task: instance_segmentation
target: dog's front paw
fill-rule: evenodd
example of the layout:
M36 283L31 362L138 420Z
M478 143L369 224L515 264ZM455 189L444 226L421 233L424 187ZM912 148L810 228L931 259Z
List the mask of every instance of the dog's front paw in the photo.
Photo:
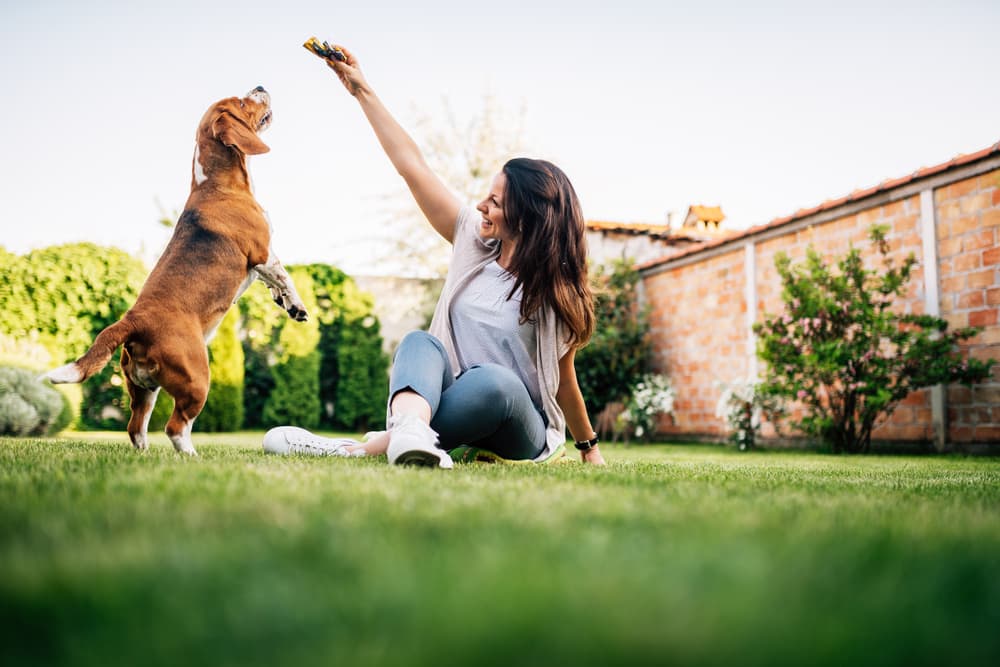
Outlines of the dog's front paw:
M304 306L300 304L298 305L294 304L286 309L290 317L296 321L301 322L305 322L308 318L308 314Z
M288 307L287 303L288 299L283 291L275 287L269 287L270 292L274 303L283 309L287 309Z

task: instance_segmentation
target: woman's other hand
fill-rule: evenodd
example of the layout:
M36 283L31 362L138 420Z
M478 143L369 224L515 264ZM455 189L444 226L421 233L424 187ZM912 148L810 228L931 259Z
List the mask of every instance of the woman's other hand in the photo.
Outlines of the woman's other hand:
M598 446L595 446L590 449L581 453L581 458L584 463L601 466L606 464L600 451Z

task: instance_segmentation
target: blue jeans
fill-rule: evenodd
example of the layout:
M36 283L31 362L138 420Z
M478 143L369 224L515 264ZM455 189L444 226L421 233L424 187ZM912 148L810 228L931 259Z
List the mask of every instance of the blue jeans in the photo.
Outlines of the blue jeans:
M389 396L394 397L398 392L409 389L423 397L431 407L431 427L439 434L440 446L447 450L466 444L489 450L507 459L533 459L544 450L546 425L541 412L535 407L523 382L508 368L494 364L474 366L455 378L445 349L438 339L424 331L415 331L406 335L397 349L390 375Z

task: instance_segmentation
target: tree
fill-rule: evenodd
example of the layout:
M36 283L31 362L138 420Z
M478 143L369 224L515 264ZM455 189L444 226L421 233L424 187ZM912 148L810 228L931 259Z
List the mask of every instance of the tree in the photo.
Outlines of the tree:
M786 253L776 255L775 265L782 281L785 313L767 317L753 327L758 336L758 355L767 365L763 391L800 402L807 412L797 424L803 431L819 437L837 452L868 452L873 430L911 391L936 384L958 382L969 385L988 378L993 361L963 359L958 344L978 333L974 328L962 328L949 332L946 320L926 315L899 314L892 309L894 299L903 293L917 259L911 253L898 268L889 255L885 226L873 226L869 234L882 259L883 271L865 268L860 251L852 246L831 271L819 253L808 247L805 264L793 266Z

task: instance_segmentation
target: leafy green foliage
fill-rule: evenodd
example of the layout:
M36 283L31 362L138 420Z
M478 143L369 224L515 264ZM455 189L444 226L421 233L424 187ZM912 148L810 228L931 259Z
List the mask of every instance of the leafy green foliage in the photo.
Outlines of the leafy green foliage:
M244 354L238 335L239 310L235 308L231 308L221 322L208 348L210 360L211 386L205 406L195 423L195 431L236 431L242 427L244 411L243 400L244 364Z
M598 267L591 276L595 300L596 327L590 342L578 352L576 359L576 372L583 395L589 409L596 413L609 403L617 401L625 402L637 381L650 371L651 344L646 335L648 328L648 310L638 306L637 286L641 277L629 261L618 261L607 267Z
M271 366L277 362L274 346L274 340L279 323L287 315L275 305L267 288L258 281L246 291L239 301L241 341L245 360L244 391L244 428L261 428L265 426L263 419L264 406L274 386L274 379L271 372Z
M4 333L0 333L0 366L11 366L40 372L52 368L53 364L51 353L37 341L37 332L32 330L27 337L18 339Z
M266 426L290 424L313 430L319 425L320 414L319 373L321 357L318 347L320 337L318 320L314 317L305 322L296 322L286 316L280 322L275 346L276 362L271 368L274 386L264 405L262 418ZM292 268L289 272L308 312L316 312L317 306L310 275L302 269Z
M139 260L118 249L98 246L90 243L77 243L50 247L33 251L22 257L0 251L0 332L19 339L35 337L49 351L56 362L61 363L77 358L85 352L99 332L119 319L134 301L147 272ZM105 369L83 384L82 426L101 428L123 428L127 400L120 377L118 359L114 358Z
M340 328L337 361L340 380L337 390L334 417L334 426L340 428L365 430L384 428L388 391L388 358L382 349L382 338L379 331L379 322L373 315L344 321Z
M373 301L370 295L359 290L355 282L340 270L326 264L313 264L302 267L312 278L318 307L317 317L320 323L320 349L322 356L320 376L320 394L322 405L321 425L326 428L367 429L384 420L387 399L389 359L382 349L382 340L379 323L373 314Z
M871 238L882 258L883 270L866 269L859 250L853 247L830 269L819 253L809 247L804 265L793 266L787 254L779 253L774 262L783 284L784 315L766 317L753 328L759 337L758 354L767 364L764 391L801 402L807 413L796 424L806 432L819 437L836 451L865 452L870 448L872 430L913 390L938 384L958 382L969 385L986 379L994 362L963 358L958 345L978 332L968 327L950 331L944 319L923 315L898 314L892 310L893 300L903 293L917 259L911 254L897 267L891 258L884 226L872 226Z
M28 436L49 435L56 433L66 427L73 411L68 410L68 402L64 395L38 379L37 373L20 368L0 367L0 435Z

